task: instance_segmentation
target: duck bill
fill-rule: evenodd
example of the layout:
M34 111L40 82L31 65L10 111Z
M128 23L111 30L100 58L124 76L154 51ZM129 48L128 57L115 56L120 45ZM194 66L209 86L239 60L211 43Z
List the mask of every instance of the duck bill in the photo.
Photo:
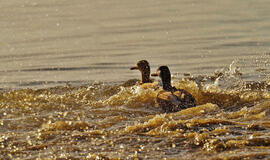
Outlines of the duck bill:
M160 75L157 73L152 73L151 76L156 77Z
M139 69L136 65L135 67L131 67L130 70L138 70Z

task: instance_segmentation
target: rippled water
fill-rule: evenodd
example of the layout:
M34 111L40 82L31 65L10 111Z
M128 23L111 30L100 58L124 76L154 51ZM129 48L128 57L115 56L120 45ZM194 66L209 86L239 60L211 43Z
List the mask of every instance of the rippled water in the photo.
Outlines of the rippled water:
M231 0L222 2L213 0L207 1L182 0L178 1L159 1L154 0L148 1L106 1L90 2L86 0L81 0L76 2L64 0L29 1L25 0L19 1L11 0L0 2L1 6L0 69L1 76L0 87L9 88L41 87L56 86L69 82L80 83L87 81L99 81L116 82L123 81L136 77L137 74L126 69L141 59L147 59L155 69L160 65L165 64L169 65L173 73L191 73L195 75L212 73L216 70L229 65L234 59L242 70L244 79L253 80L260 80L259 76L265 77L269 72L269 54L270 34L268 30L270 25L269 0L255 1L251 0L235 2Z
M270 1L265 0L225 1L197 1L193 0L167 1L156 0L144 1L110 1L100 0L96 2L84 0L74 1L60 0L20 1L11 0L0 2L0 77L0 159L166 159L270 159L269 110L270 106L269 81L270 13ZM140 59L148 59L153 71L160 65L168 65L173 73L173 85L188 90L196 99L199 106L174 113L163 113L154 100L159 90L143 89L137 84L133 86L129 80L140 77L138 72L128 70Z

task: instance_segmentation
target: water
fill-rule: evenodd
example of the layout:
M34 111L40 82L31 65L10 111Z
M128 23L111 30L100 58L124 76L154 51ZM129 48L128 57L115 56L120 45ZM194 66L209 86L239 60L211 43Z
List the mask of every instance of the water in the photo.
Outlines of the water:
M103 159L163 159L176 159L180 157L184 159L249 159L269 159L269 69L270 25L269 18L270 2L266 0L256 1L251 0L241 1L197 1L193 0L169 1L154 0L146 1L104 1L90 2L86 0L74 1L61 0L31 1L0 1L0 86L1 90L0 101L0 159ZM185 89L194 95L198 103L197 107L166 115L154 102L158 91L149 89L143 90L138 85L130 86L123 83L134 78L139 78L139 73L128 69L141 59L148 59L153 71L160 65L168 65L173 73L173 83L176 87Z
M84 0L77 2L72 2L64 0L58 1L51 0L47 1L12 1L1 2L1 46L0 50L1 72L0 87L5 88L14 88L58 86L67 82L98 81L116 82L123 81L136 77L137 74L127 69L141 59L148 59L154 69L163 64L169 65L174 73L191 73L195 75L212 73L216 70L228 65L235 59L244 74L244 78L251 80L259 80L257 76L264 76L269 73L269 20L269 2L265 0L259 2L250 0L237 2L233 1L218 2L214 1L194 1L186 0L165 2L161 1L136 2L130 1L107 1L91 2ZM266 69L261 73L255 69Z

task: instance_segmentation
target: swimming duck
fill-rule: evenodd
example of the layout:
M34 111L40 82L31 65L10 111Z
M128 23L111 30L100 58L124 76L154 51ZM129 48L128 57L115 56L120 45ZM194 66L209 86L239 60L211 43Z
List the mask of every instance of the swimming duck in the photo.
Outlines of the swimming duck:
M158 104L160 105L165 112L176 112L181 110L184 109L196 106L196 101L194 97L188 92L182 89L178 89L172 86L171 83L171 76L169 68L166 66L160 66L157 70L157 72L150 75L153 76L158 76L161 78L162 84L163 89L160 91L159 92L156 99Z
M139 70L141 73L141 79L140 83L141 87L146 89L147 88L156 88L158 86L158 82L154 82L154 81L150 79L150 67L148 61L144 60L139 60L141 61L138 61L135 67L131 67L130 70Z

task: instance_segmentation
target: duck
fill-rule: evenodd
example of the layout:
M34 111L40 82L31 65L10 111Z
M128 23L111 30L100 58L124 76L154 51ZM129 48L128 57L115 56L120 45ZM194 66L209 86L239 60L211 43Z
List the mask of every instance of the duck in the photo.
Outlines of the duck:
M135 67L131 67L130 70L139 70L141 73L141 77L140 86L145 89L150 88L156 89L158 87L159 83L150 79L150 66L147 60L141 60L139 61L138 61Z
M157 69L157 73L153 73L150 75L155 77L158 76L161 78L162 84L162 88L158 93L157 98L156 96L156 101L158 104L163 110L164 111L168 113L171 112L177 112L181 110L193 107L197 106L196 105L196 101L194 97L190 93L183 89L178 89L172 86L171 83L171 74L169 69L168 66L161 66Z

